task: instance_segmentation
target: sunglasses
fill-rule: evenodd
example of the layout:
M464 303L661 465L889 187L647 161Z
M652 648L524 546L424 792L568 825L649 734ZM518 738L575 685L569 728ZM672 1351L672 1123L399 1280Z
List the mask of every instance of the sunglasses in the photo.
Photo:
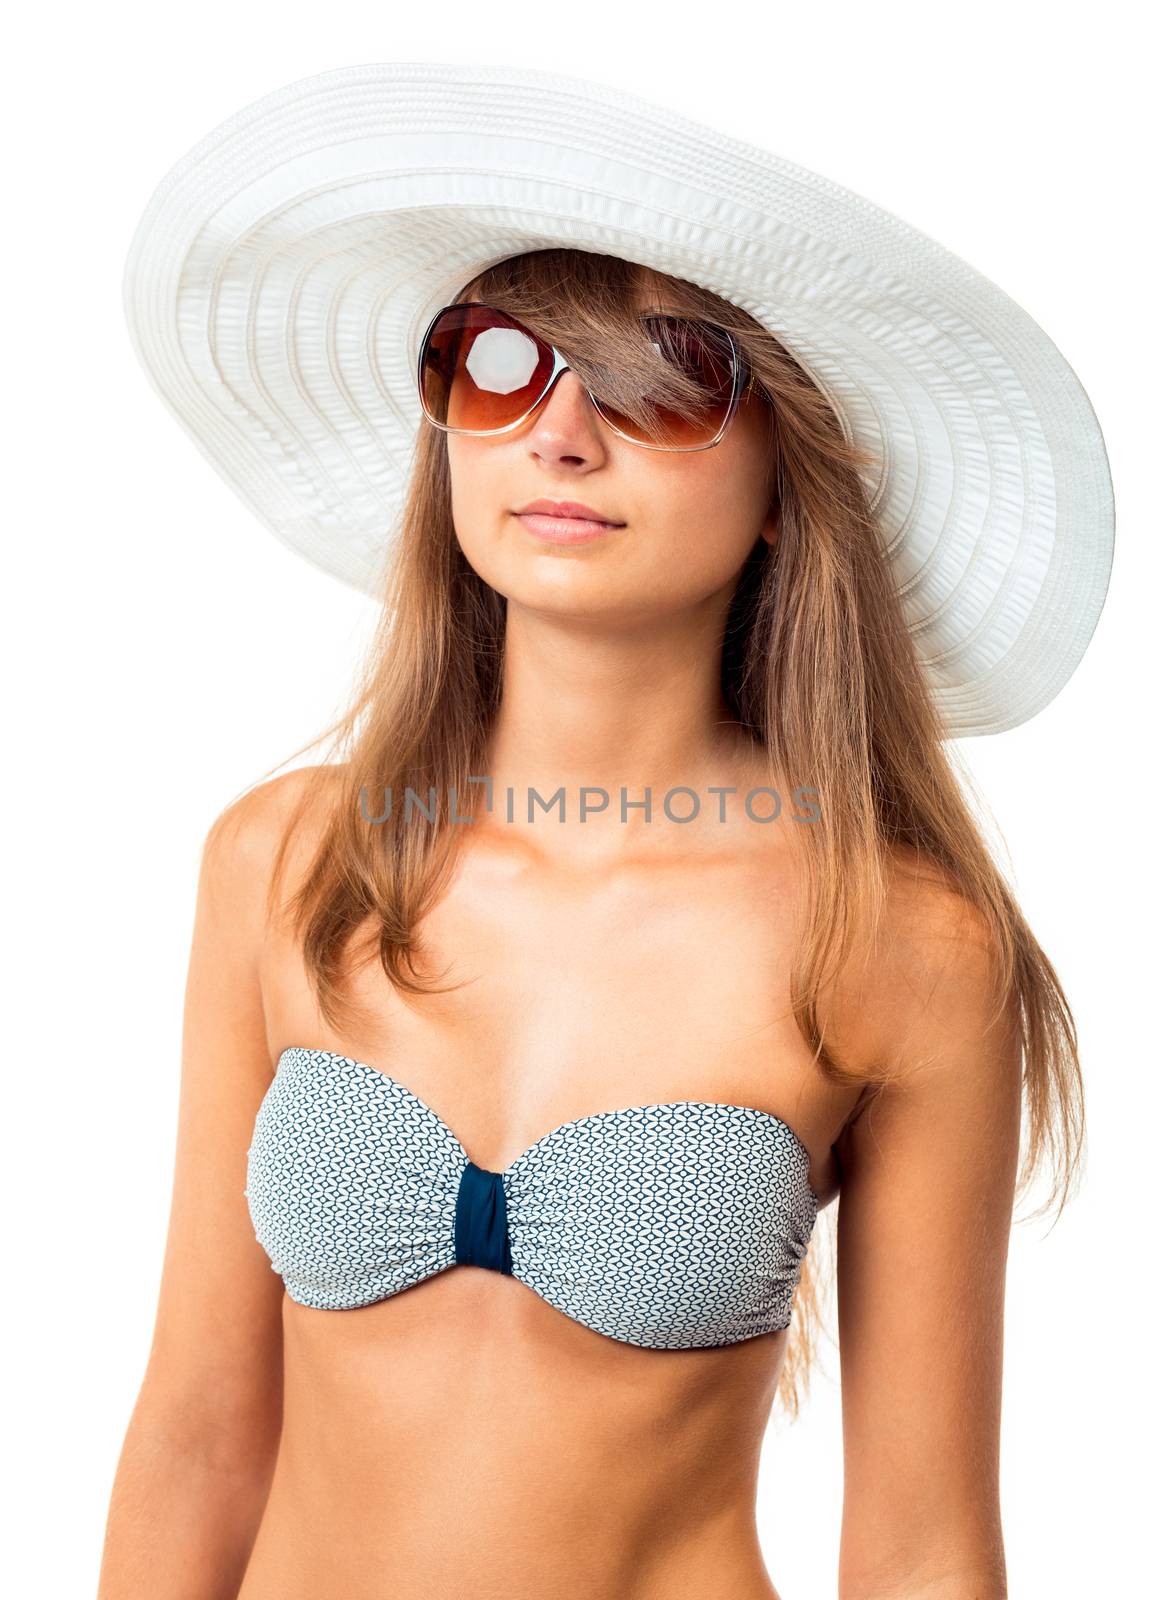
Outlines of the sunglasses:
M559 351L506 312L479 302L447 305L434 316L421 343L417 376L419 396L426 420L444 432L484 436L508 432L530 417L549 395L562 372L572 369ZM697 411L687 415L663 405L653 405L651 426L630 418L586 387L591 404L609 428L621 438L645 448L668 451L692 451L713 448L725 434L742 397L755 384L733 338L725 330L698 319L651 312L639 318L660 355L700 387L702 399Z

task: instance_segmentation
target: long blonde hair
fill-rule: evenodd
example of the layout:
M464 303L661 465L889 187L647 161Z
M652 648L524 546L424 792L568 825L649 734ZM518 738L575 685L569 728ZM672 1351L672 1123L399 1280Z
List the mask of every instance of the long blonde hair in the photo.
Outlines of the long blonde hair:
M697 398L686 378L652 362L633 310L638 287L650 280L677 311L704 318L734 335L768 411L780 524L776 543L760 540L745 564L729 613L722 659L724 695L786 793L795 774L817 791L822 825L797 829L806 863L805 918L791 980L793 1012L818 1068L848 1082L826 1041L818 1004L861 928L876 927L892 853L908 852L981 914L995 953L1000 1000L1019 1021L1028 1134L1016 1195L1028 1186L1048 1153L1054 1177L1043 1209L1065 1202L1083 1152L1083 1095L1072 1015L1053 968L1032 935L964 797L897 595L860 475L869 458L847 441L831 402L790 353L748 313L691 283L603 254L551 248L505 259L478 275L457 298L475 295L511 312L565 353L585 379L627 414L651 416L657 399L684 409ZM425 821L401 805L380 827L369 826L372 794L451 794L465 816L476 807L468 775L484 772L483 754L499 701L506 604L470 567L455 537L445 436L422 420L378 625L350 706L308 749L329 740L328 761L312 770L276 853L269 894L272 915L287 848L306 809L324 818L308 868L285 905L324 1017L337 1028L350 1009L345 990L351 936L364 924L390 983L407 995L441 988L418 971L417 926L448 880L461 830ZM792 1419L809 1380L820 1324L821 1229L816 1232L798 1286L777 1394Z

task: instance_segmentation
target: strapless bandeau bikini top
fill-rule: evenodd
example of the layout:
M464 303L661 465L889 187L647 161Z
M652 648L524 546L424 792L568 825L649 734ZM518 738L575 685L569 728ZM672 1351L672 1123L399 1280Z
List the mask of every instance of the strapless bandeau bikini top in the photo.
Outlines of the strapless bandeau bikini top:
M792 1295L818 1212L807 1150L786 1123L765 1110L690 1100L603 1112L563 1124L537 1140L499 1173L476 1166L445 1122L414 1094L379 1069L325 1050L294 1047L284 1050L257 1113L247 1159L247 1200L255 1235L293 1300L310 1307L337 1311L373 1304L458 1264L476 1265L516 1277L561 1313L610 1338L652 1349L706 1348L731 1344L788 1326Z

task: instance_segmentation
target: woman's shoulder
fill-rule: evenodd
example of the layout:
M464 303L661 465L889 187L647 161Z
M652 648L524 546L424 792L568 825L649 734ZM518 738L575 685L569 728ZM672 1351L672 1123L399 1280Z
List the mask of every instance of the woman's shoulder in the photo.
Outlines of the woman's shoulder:
M905 844L896 843L887 845L885 855L886 882L881 914L883 930L888 940L922 945L928 942L957 939L984 942L989 929L977 906L964 892L958 879L941 864Z
M219 886L220 895L236 899L241 914L264 903L277 873L281 884L295 880L314 856L344 771L337 764L304 766L259 782L225 806L215 816L206 833L203 848L203 872Z
M994 925L944 868L903 846L890 847L885 859L885 888L875 926L858 928L837 980L833 983L829 1012L844 1048L844 1067L856 1067L866 1076L902 1060L935 1052L965 1036L982 1034L1000 1014L1004 1002L999 943Z
M222 850L241 849L247 852L275 842L300 820L310 832L314 823L324 820L325 813L342 780L344 769L336 764L304 766L257 783L222 808L209 826L207 838Z

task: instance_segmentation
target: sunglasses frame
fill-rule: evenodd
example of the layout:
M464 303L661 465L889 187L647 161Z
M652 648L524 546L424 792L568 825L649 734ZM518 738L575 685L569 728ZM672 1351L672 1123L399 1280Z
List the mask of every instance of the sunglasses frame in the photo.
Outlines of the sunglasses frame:
M647 313L639 319L644 322L673 318L699 326L719 335L728 343L733 364L733 387L726 413L715 436L704 443L692 446L655 445L628 435L605 415L595 395L584 382L584 388L595 411L610 430L620 438L641 448L670 453L692 453L713 448L722 441L745 393L761 391L743 359L736 342L726 330L701 319L674 313ZM512 432L533 416L547 399L563 372L574 370L555 347L547 345L554 357L552 370L543 389L521 417L499 429L465 429L437 422L429 415L424 400L424 370L433 328L447 312L475 307L506 317L540 343L547 344L509 313L480 301L462 301L443 306L432 318L421 341L417 363L417 392L425 420L442 432L477 437L490 437Z

